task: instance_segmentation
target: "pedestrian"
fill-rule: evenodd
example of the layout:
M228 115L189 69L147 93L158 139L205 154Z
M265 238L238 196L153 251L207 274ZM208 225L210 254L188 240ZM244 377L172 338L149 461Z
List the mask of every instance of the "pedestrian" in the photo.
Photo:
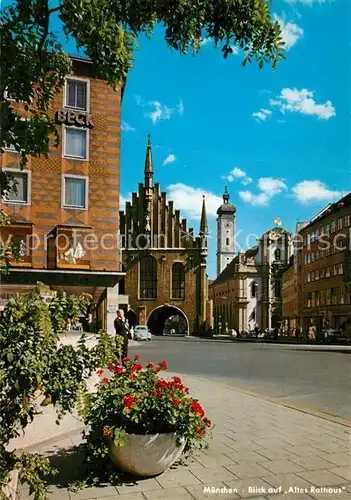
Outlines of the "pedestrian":
M277 341L278 339L278 335L279 331L277 325L274 329L274 341Z
M114 326L116 333L116 340L122 337L123 341L122 348L122 361L128 354L128 329L127 327L123 309L118 309L116 312L116 317L114 322ZM116 355L120 361L120 353L116 351Z

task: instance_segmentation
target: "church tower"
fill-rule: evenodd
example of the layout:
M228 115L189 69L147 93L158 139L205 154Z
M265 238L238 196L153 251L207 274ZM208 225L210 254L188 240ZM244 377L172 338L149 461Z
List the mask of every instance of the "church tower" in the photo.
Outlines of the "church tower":
M235 217L236 209L233 205L229 203L230 197L226 186L223 196L223 204L218 208L217 213L218 216L217 221L217 277L224 270L234 257L235 253Z

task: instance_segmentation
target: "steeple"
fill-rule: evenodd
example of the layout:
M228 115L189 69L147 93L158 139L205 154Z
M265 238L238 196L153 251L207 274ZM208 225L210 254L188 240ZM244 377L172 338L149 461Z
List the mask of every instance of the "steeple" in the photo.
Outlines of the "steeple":
M230 199L230 196L226 185L225 188L223 196L223 200L224 204L228 204Z
M151 142L151 138L149 134L148 136L148 141L146 151L145 163L144 174L144 183L146 188L152 188L153 184L153 166L152 157Z
M207 214L206 209L205 196L203 196L202 211L201 215L200 228L200 235L208 235L208 231Z

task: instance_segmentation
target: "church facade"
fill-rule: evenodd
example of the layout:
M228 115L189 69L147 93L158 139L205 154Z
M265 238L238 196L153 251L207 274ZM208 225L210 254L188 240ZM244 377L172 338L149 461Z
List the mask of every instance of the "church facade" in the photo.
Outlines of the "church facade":
M159 183L154 183L154 173L152 157L151 142L149 137L146 152L144 175L144 182L138 185L138 191L132 194L132 200L126 203L125 210L120 212L120 237L122 248L122 258L126 275L119 292L128 296L128 309L127 316L131 325L147 325L152 333L156 335L171 333L200 334L210 327L213 314L208 294L207 260L208 248L208 229L205 199L203 199L199 233L195 236L193 228L187 228L187 219L181 218L180 211L175 208L172 201L168 201L166 192L161 192Z
M217 278L211 283L209 294L213 302L214 318L214 327L217 332L224 333L231 329L238 331L251 331L258 327L262 331L280 326L282 319L282 297L281 288L283 272L290 261L293 251L293 243L291 234L282 227L280 219L275 219L276 225L257 239L257 245L235 255L235 207L229 203L229 195L226 188L223 197L223 205L218 209L217 230Z

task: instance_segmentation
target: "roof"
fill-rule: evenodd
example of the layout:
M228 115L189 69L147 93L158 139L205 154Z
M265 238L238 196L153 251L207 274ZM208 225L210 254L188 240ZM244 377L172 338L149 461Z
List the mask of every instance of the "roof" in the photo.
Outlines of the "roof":
M218 208L217 213L219 215L225 213L235 214L236 210L235 206L229 203L224 203Z
M237 255L227 266L217 278L212 282L210 286L215 286L224 283L232 278L234 274L235 266L235 265L239 263L239 255ZM259 250L259 246L256 246L251 248L244 252L244 255L249 258L252 257L256 256Z
M345 195L345 196L334 203L328 205L308 222L301 230L301 233L312 226L319 221L332 214L340 210L346 206L351 206L351 192Z

